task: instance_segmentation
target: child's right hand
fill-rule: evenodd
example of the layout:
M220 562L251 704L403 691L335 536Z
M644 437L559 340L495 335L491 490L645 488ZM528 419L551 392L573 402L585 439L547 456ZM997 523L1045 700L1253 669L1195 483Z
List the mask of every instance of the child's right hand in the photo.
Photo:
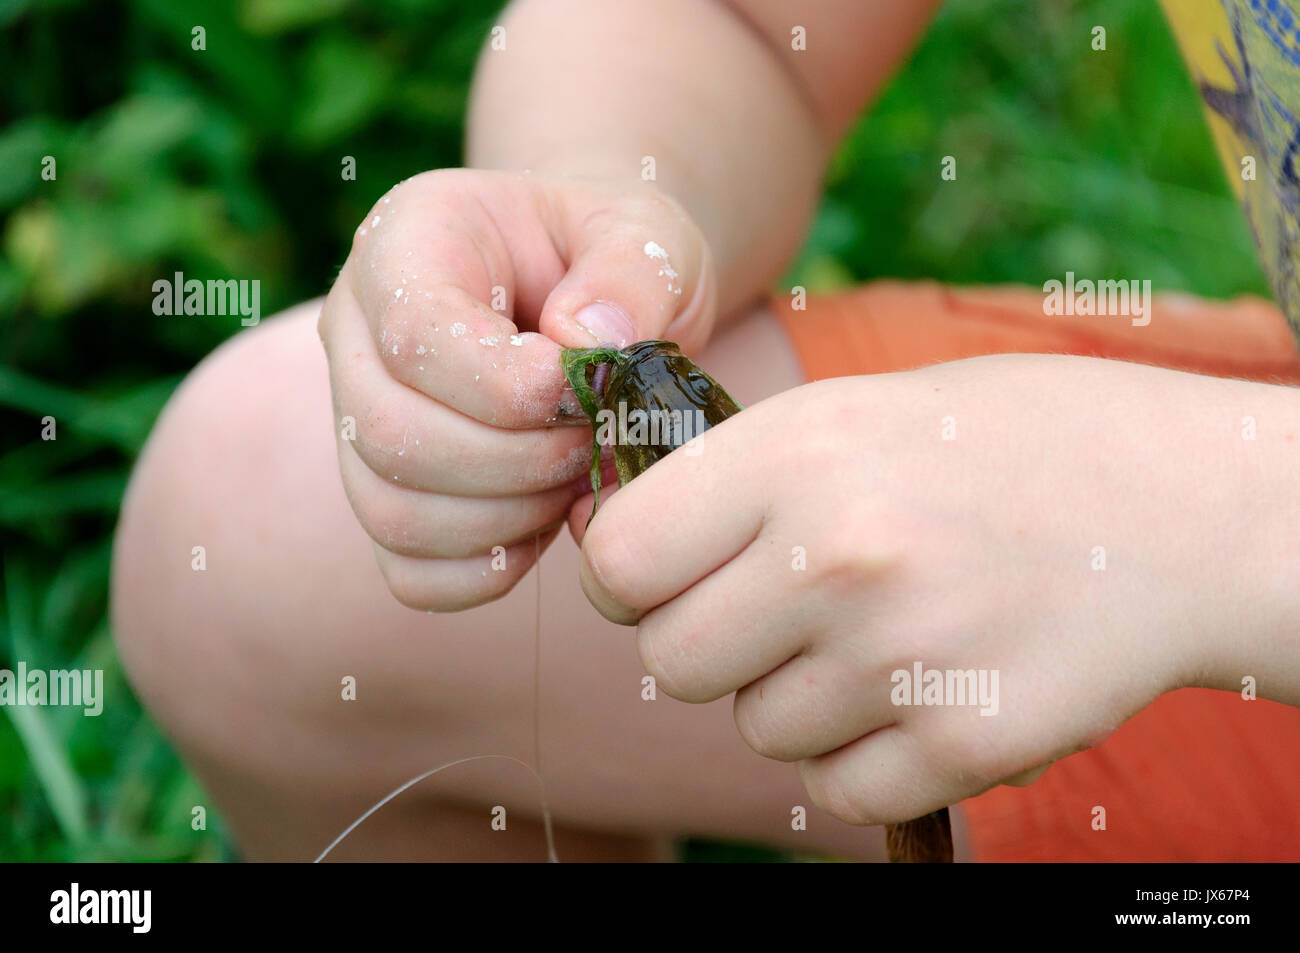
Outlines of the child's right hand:
M714 323L716 294L706 241L682 208L653 187L471 170L447 170L416 175L377 202L355 234L351 252L322 309L318 328L328 356L343 484L355 513L375 543L380 567L396 599L412 607L453 612L505 595L534 563L534 536L549 544L585 488L590 463L591 431L559 368L561 346L626 345L647 338L673 339L689 353L703 346Z

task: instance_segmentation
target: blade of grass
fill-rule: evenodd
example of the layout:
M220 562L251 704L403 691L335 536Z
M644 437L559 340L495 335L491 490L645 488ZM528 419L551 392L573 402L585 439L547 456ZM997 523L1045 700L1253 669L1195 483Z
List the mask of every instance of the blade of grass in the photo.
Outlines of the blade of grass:
M63 834L76 847L86 840L89 829L86 791L52 726L45 709L33 706L5 705L4 709L22 743L44 796ZM33 640L31 622L34 612L34 602L25 571L16 562L8 561L5 568L6 627L15 660L26 660Z

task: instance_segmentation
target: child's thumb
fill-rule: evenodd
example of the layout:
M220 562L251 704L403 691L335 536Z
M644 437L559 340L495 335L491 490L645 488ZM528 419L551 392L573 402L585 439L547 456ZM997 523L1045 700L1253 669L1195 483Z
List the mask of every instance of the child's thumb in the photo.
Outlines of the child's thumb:
M716 298L704 240L694 229L680 228L662 244L647 235L645 228L625 221L615 221L584 229L566 275L552 290L541 311L540 331L564 346L577 347L604 345L623 347L640 340L660 338L677 342L688 353L704 346L713 325Z

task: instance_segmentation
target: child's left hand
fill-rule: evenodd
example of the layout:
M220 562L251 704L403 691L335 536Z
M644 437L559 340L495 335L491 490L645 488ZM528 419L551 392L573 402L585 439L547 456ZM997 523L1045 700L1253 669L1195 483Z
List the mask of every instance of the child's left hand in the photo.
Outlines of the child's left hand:
M1263 386L1087 358L1003 356L957 362L912 372L810 384L766 400L699 437L700 454L674 453L610 497L583 537L582 584L593 604L609 619L638 626L639 655L661 689L681 700L704 703L735 691L735 720L746 742L766 757L797 762L812 801L842 820L864 824L902 821L1026 775L1064 755L1093 745L1157 696L1177 686L1240 681L1227 645L1277 619L1278 594L1261 583L1270 554L1264 537L1250 538L1251 445L1241 440L1240 421ZM895 705L893 674L923 669L996 672L996 695L964 705Z

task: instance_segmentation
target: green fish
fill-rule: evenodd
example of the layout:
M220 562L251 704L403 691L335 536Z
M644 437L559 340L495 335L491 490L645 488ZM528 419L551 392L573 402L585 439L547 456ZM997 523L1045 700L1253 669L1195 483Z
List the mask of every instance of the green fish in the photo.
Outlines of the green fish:
M650 339L621 348L564 349L561 354L562 370L593 427L593 455L590 480L598 506L601 472L599 455L602 431L612 435L614 459L621 487L673 450L743 409L715 380L684 355L675 343Z

